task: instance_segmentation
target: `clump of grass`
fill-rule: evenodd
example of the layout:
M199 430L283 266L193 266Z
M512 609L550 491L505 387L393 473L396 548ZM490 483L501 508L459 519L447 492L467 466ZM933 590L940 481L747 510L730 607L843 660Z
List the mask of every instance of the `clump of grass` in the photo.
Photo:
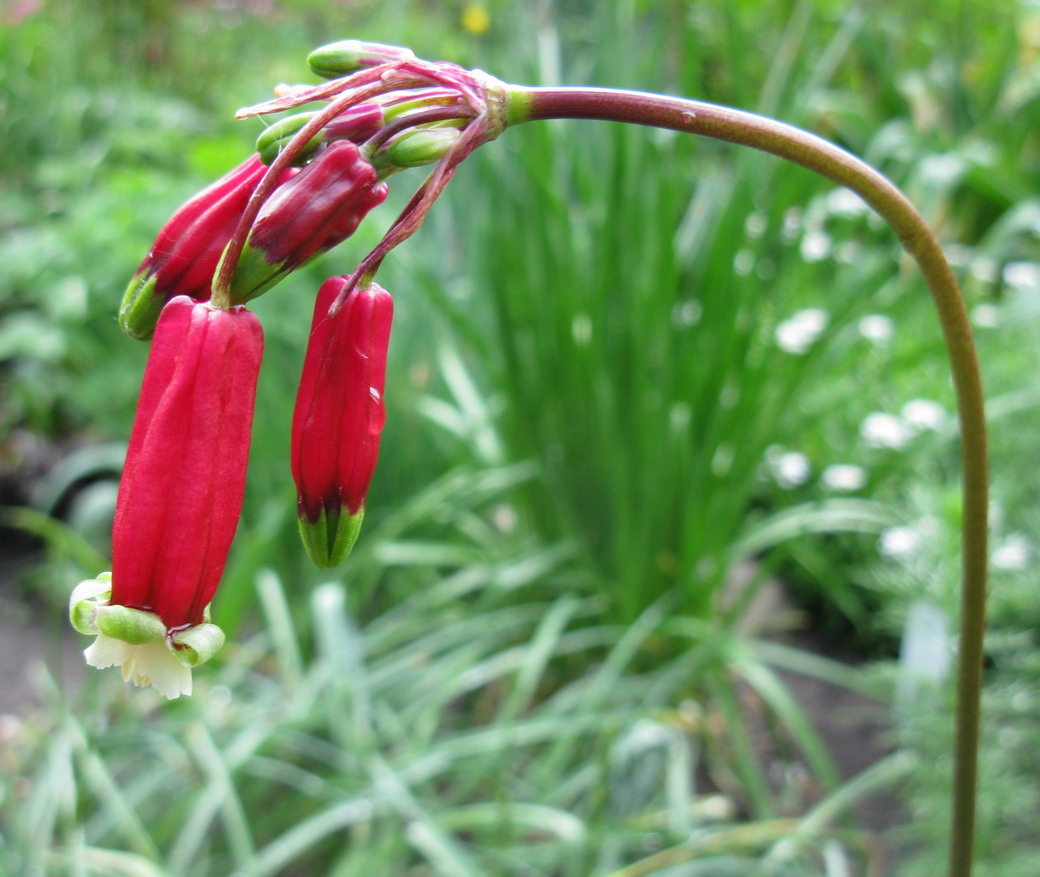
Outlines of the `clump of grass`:
M65 696L46 681L47 711L8 726L4 749L10 766L0 810L5 837L0 862L13 873L218 874L359 873L513 873L521 865L533 874L649 874L651 862L725 862L766 855L761 873L818 873L827 857L864 855L863 841L835 822L851 800L902 771L898 764L878 771L801 816L783 815L724 778L730 772L743 778L740 720L724 706L719 714L693 693L717 675L722 654L764 699L781 725L813 760L822 753L766 665L732 636L687 632L692 649L650 671L638 670L638 656L666 631L663 611L651 611L627 629L606 621L603 600L565 594L525 599L539 580L551 583L560 573L561 554L538 549L496 563L456 566L365 625L348 610L350 584L326 582L303 601L289 595L273 572L263 571L257 581L266 624L229 652L191 700L156 713L157 695L129 689L112 674L97 676L83 695ZM704 749L737 751L730 765L704 763ZM696 778L705 765L722 785ZM419 566L398 572L429 578ZM759 816L734 822L748 807Z

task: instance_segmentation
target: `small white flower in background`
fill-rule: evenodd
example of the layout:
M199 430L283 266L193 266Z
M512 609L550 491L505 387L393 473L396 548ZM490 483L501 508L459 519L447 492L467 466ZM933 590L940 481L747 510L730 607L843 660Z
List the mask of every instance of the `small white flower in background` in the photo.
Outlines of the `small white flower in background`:
M804 484L809 480L811 473L810 461L805 455L798 452L788 452L779 459L776 466L776 480L781 488L790 489Z
M740 276L746 276L750 274L755 266L755 258L753 252L747 248L743 248L735 254L733 265L735 273Z
M985 256L977 256L969 263L969 271L974 278L984 283L992 284L997 282L1000 277L1000 267L996 260Z
M1035 291L1040 290L1040 263L1029 261L1014 261L1006 264L1002 273L1003 282L1008 286L1018 291Z
M959 243L950 243L943 248L947 259L954 268L963 268L970 264L974 252L972 248Z
M1000 313L998 308L994 303L985 302L977 305L971 310L970 315L971 322L976 326L980 328L997 328L1000 324Z
M901 411L903 419L917 430L938 430L946 423L947 417L946 412L940 404L931 400L923 399L915 399L905 404Z
M879 345L888 343L894 337L894 324L891 318L880 314L872 314L864 317L858 322L858 330L860 335L867 340Z
M506 503L501 503L494 508L491 515L491 519L495 527L502 533L507 534L514 532L518 522L518 517L514 507Z
M792 489L806 483L811 478L811 465L807 455L794 451L787 451L782 445L770 445L765 451L765 472L784 489Z
M787 353L799 355L806 353L826 328L829 321L827 312L818 308L810 308L799 311L788 319L781 322L775 330L775 339L778 346Z
M881 412L873 412L866 417L861 425L860 432L861 436L870 447L881 448L902 449L913 436L913 427L904 420L892 414Z
M860 489L866 484L867 474L865 468L852 464L833 464L826 467L821 476L821 481L826 488L835 491L855 491Z
M803 213L800 207L795 206L787 209L783 214L782 227L782 238L787 243L793 243L797 238L802 228Z
M1007 570L1022 570L1028 566L1032 553L1031 545L1024 535L1016 533L1007 538L1003 543L994 550L991 558L994 567Z
M808 229L802 239L800 249L801 256L807 262L820 262L830 254L832 245L831 239L824 231L817 229Z
M881 554L887 558L894 559L910 557L918 553L922 544L922 535L917 528L910 526L900 526L886 529L879 536L878 547Z
M826 198L828 212L833 215L845 218L855 218L869 211L869 205L857 194L847 188L838 188L829 192Z
M767 228L767 219L765 213L759 210L757 210L748 214L745 221L745 233L748 238L753 239L759 239Z

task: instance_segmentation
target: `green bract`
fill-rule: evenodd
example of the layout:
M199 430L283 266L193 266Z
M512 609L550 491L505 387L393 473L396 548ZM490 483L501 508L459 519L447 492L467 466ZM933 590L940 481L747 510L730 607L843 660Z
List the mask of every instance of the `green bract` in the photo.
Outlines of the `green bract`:
M322 511L317 521L311 523L306 516L299 517L299 527L303 543L312 561L320 568L331 568L341 564L351 551L358 537L364 517L363 506L357 513L351 514L345 510Z
M95 622L99 633L132 645L147 643L161 643L166 639L167 631L165 624L155 613L144 610L131 608L117 604L98 607L95 617Z
M221 628L211 623L203 623L173 634L170 638L175 656L187 667L193 668L204 663L214 656L224 644L225 636Z

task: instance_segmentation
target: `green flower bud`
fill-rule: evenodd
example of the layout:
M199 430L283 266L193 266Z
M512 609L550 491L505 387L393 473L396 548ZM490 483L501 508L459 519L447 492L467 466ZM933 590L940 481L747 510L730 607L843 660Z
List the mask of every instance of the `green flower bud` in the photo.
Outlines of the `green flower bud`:
M386 153L392 164L398 168L416 167L437 162L455 145L461 133L457 128L430 128L428 129L414 129L403 134L389 143L386 149Z
M407 48L353 40L345 40L319 47L308 56L308 64L314 73L328 79L333 79L348 75L362 69L389 63L416 59L414 53Z
M314 117L317 113L309 112L294 115L281 119L264 130L256 140L256 150L261 161L269 166L298 131ZM319 133L308 142L297 155L294 163L301 166L315 155L323 141L323 136Z

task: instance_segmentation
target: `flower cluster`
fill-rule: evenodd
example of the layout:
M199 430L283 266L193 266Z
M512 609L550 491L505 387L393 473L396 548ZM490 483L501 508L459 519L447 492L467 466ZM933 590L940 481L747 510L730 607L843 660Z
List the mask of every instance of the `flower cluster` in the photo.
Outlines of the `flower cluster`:
M434 169L372 252L349 274L329 279L318 293L293 422L291 472L297 486L299 522L304 544L317 566L331 567L345 559L358 535L385 418L383 394L393 301L373 278L387 252L414 233L462 159L505 128L504 87L482 73L419 61L407 49L348 41L318 49L309 59L312 70L329 81L317 86L284 87L276 100L239 112L242 119L324 101L325 109L288 116L268 127L257 141L257 153L183 205L164 226L124 293L119 322L129 336L152 340L113 522L113 570L76 586L69 613L77 630L97 637L84 655L94 667L121 666L124 677L173 698L191 692L191 669L209 659L223 645L223 632L209 620L209 605L220 581L241 511L263 338L259 320L244 306L304 263L344 242L387 196L387 179L400 169L430 164Z

